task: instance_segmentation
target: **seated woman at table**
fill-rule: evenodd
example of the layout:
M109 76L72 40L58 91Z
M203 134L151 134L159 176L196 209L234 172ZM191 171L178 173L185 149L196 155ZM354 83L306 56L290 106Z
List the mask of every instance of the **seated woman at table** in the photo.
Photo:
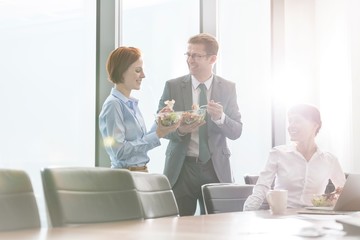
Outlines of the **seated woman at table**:
M284 189L288 190L288 199L287 208L299 208L312 205L311 201L315 194L323 194L330 178L336 187L342 187L346 181L344 173L337 159L333 154L321 150L315 142L315 138L319 131L322 124L319 110L315 106L304 104L300 104L292 107L288 112L288 132L290 136L291 144L274 147L269 154L268 160L263 170L260 174L252 195L249 196L244 205L244 211L259 210L274 180L274 189Z

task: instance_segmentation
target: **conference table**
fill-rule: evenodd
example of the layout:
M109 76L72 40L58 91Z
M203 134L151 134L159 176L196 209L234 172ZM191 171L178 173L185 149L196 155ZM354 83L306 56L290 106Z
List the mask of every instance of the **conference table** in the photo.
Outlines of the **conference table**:
M356 213L349 215L328 215L298 214L296 209L289 209L284 215L272 215L269 210L246 212L237 212L181 217L168 217L155 219L123 221L119 222L74 225L65 227L33 229L0 233L0 239L9 240L25 239L28 240L62 240L66 239L83 240L91 240L95 239L108 240L116 239L127 240L137 239L156 240L167 240L171 239L192 240L215 240L224 239L228 240L255 239L307 239L311 238L322 239L360 239L360 234L347 232L343 230L343 225L336 221L340 219L360 218L360 213ZM313 230L317 230L315 234Z

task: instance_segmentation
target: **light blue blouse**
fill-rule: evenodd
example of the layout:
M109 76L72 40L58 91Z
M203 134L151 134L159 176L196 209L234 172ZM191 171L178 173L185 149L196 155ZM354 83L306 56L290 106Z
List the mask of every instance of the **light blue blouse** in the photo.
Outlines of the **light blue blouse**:
M144 166L150 160L147 154L148 151L160 145L160 141L155 131L157 126L154 124L151 130L147 132L144 120L138 106L138 100L133 98L126 98L121 92L114 88L104 103L99 118L99 128L102 135L105 148L110 158L112 168L126 168L132 166Z

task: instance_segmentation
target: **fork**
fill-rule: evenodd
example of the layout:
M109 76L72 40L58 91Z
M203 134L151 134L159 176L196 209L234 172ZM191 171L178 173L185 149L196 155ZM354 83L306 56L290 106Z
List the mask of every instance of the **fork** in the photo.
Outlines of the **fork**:
M205 108L209 105L205 104L207 105L202 105L198 108ZM220 104L220 102L216 102L216 104Z

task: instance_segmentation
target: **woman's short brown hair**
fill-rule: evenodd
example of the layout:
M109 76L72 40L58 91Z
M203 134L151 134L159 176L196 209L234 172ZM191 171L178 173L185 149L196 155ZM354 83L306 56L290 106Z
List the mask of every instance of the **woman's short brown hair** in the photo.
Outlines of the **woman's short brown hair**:
M123 81L123 76L124 72L128 69L130 65L137 61L141 56L141 52L140 49L133 47L129 47L121 46L123 47L119 47L111 52L107 60L106 67L106 68L108 75L108 79L115 84L122 83Z

